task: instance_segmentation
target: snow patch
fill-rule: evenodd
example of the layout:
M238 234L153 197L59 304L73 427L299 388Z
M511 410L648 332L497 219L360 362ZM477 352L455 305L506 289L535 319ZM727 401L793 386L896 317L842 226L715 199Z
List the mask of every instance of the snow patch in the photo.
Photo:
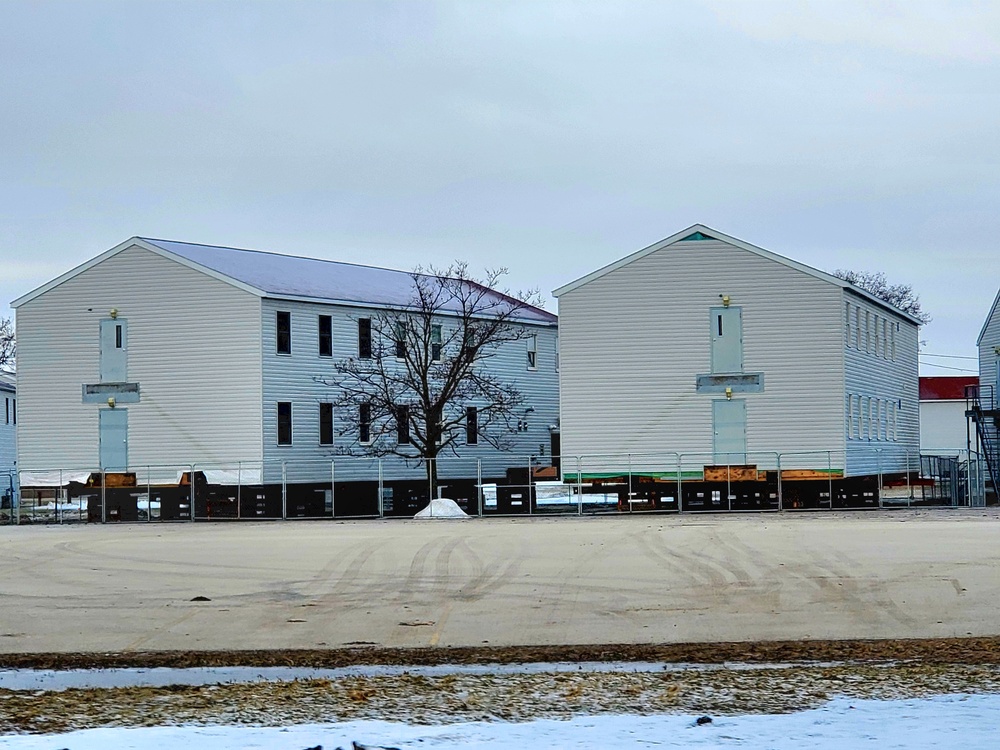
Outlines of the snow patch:
M438 498L432 500L427 507L417 513L414 518L418 519L435 518L433 519L464 518L469 517L458 505L454 500L446 498Z

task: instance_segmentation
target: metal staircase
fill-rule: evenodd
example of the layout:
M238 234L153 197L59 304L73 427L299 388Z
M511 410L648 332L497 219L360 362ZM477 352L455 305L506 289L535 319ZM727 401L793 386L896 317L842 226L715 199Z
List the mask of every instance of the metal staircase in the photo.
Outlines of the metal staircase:
M966 399L967 403L966 416L974 422L979 445L985 459L990 482L996 497L1000 500L1000 412L993 386L989 385L966 386Z

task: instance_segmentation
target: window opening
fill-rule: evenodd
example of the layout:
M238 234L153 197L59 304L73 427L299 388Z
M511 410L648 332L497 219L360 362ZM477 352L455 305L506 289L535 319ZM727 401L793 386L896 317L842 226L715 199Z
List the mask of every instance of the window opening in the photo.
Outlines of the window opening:
M332 342L332 317L328 315L320 315L318 318L318 355L324 357L331 357L333 353Z
M368 403L363 403L359 405L359 443L371 443L371 405Z
M430 329L431 349L431 361L437 362L442 360L442 326L439 324L432 324Z
M277 402L277 441L278 445L292 445L292 406L291 402Z
M406 323L403 321L396 321L394 325L394 341L395 357L398 359L404 359L406 355Z
M358 356L362 359L370 359L372 355L371 318L362 318L358 320Z
M320 431L319 441L321 445L332 445L334 441L333 432L333 403L319 403L319 433Z
M395 408L396 413L397 443L402 445L410 443L409 414L409 407L406 405L400 405Z
M286 311L276 311L276 350L278 354L291 354L291 347L290 313Z
M536 369L537 365L537 335L530 335L527 339L527 365L528 369Z
M121 324L116 324L115 339L115 348L119 349L123 349L123 333Z
M466 441L468 445L478 445L478 411L477 407L472 406L466 408Z

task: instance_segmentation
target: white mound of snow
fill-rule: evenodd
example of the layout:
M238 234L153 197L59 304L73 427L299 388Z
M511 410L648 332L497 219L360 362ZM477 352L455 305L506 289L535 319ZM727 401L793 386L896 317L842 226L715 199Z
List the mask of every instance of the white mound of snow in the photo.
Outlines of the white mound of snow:
M436 518L467 518L468 516L457 504L454 500L446 498L438 498L432 500L428 506L415 514L415 519Z

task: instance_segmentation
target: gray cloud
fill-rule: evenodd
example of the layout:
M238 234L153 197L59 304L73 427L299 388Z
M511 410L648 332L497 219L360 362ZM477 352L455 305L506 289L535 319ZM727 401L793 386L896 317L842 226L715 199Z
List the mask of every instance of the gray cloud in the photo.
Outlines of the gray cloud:
M156 2L6 3L0 31L0 168L1 292L7 300L134 234L250 247L401 267L467 258L474 266L508 265L513 286L551 289L697 221L821 268L872 268L915 286L935 320L924 333L929 351L967 354L994 296L1000 188L998 13L994 4L693 2L496 2L222 3Z

